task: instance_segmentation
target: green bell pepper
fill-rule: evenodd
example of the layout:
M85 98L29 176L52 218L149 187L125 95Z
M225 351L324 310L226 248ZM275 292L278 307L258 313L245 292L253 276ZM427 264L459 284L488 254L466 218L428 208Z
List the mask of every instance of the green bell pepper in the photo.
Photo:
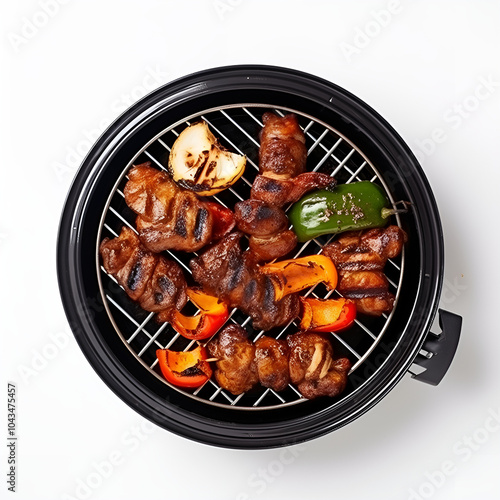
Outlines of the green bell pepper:
M343 232L351 230L359 230L367 228L382 227L386 225L390 215L402 211L390 208L390 203L382 188L370 181L360 181L336 186L333 190L321 190L310 193L294 204L288 214L289 219L300 243L324 234L330 234Z

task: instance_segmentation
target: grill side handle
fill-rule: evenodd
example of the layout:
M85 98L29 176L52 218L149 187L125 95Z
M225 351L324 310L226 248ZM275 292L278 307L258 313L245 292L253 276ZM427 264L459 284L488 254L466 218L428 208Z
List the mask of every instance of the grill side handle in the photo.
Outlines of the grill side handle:
M438 335L430 331L422 347L430 356L419 353L413 362L425 370L418 374L412 374L412 378L435 386L439 384L448 370L454 357L458 346L462 324L462 317L443 309L439 309L439 324L442 330Z

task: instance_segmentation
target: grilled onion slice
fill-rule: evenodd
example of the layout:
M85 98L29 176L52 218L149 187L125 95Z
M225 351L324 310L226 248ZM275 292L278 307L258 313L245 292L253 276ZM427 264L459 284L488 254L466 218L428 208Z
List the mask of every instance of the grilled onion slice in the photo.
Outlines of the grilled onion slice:
M224 150L210 130L206 122L201 121L191 125L184 129L174 143L170 152L168 168L172 177L180 186L194 191L201 196L208 196L216 194L234 184L243 173L246 163L246 157Z

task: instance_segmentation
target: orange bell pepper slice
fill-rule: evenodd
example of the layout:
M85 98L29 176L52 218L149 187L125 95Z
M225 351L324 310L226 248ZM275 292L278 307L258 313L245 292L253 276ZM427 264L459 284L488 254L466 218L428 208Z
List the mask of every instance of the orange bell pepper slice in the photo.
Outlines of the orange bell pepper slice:
M191 351L179 352L166 349L158 349L156 353L161 371L165 379L174 385L187 388L195 388L204 384L212 375L212 370L208 361L204 361L208 358L206 348L199 346Z
M207 294L200 289L194 288L187 288L187 294L192 303L199 308L200 314L192 316L185 315L178 311L173 311L170 321L173 328L181 335L191 340L200 340L208 338L214 335L228 319L229 313L227 304L215 297Z
M300 329L312 332L334 332L346 329L352 325L356 317L356 306L354 302L345 298L335 299L320 299L304 297L300 297L302 305L302 317L300 325Z
M330 258L324 255L314 255L304 257L266 264L259 269L266 274L272 275L275 289L276 300L279 300L285 296L313 286L322 282L331 290L335 289L338 281L338 276L337 271L333 262Z

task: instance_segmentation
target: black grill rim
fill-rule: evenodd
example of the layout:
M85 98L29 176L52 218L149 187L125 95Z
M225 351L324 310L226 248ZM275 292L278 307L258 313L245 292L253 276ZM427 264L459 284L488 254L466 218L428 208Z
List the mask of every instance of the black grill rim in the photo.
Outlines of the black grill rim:
M57 262L58 279L63 305L77 342L92 366L103 380L120 398L146 418L175 433L203 443L232 448L267 448L291 444L318 437L342 426L358 417L384 397L408 370L420 349L435 316L442 285L444 262L444 245L437 206L428 182L416 159L402 139L386 121L365 103L345 90L320 78L290 69L254 65L217 68L190 75L168 84L153 92L134 105L115 121L98 140L83 162L74 180L65 203L58 235ZM145 123L166 110L187 106L197 98L210 98L210 94L242 88L282 93L309 101L343 117L351 133L345 135L356 145L367 141L379 150L395 168L397 181L407 188L411 185L412 201L418 209L414 215L415 230L422 250L419 256L420 271L415 303L398 343L378 369L376 375L368 378L362 386L339 402L327 405L316 402L307 402L308 414L288 408L289 417L285 419L279 410L266 421L260 421L254 412L252 421L233 422L221 410L200 412L197 407L159 388L160 381L146 380L131 368L128 357L132 356L123 345L110 347L111 340L97 310L89 307L89 286L82 260L84 236L97 232L98 227L88 227L89 221L100 209L90 203L90 196L99 186L102 193L106 193L105 168L133 134L137 145Z

